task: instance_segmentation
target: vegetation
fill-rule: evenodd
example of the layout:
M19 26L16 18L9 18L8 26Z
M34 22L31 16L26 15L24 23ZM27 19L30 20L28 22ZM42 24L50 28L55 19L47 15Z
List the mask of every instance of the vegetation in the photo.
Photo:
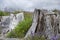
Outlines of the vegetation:
M20 11L14 11L13 14L16 14L22 12Z
M60 12L60 10L56 9L55 9L51 11L55 12Z
M6 16L10 15L10 13L10 12L0 11L0 16ZM21 12L19 11L14 11L13 13L12 11L11 13L16 14Z
M9 15L9 12L6 12L0 11L0 16L5 16Z
M7 34L7 37L12 38L23 38L27 32L30 27L32 23L32 17L31 19L32 15L28 13L24 13L24 15L25 19L21 22L19 22L19 23L14 30L13 30Z
M38 36L34 35L36 36L30 36L22 40L45 40L45 37L43 36Z

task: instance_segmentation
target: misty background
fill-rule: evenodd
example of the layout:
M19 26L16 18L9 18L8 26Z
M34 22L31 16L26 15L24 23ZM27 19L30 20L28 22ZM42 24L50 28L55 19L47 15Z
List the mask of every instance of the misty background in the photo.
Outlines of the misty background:
M50 10L53 9L59 9L60 11L60 0L0 0L0 10L8 10L6 9L13 10L23 10L28 11L32 11L36 8L43 9L41 8Z

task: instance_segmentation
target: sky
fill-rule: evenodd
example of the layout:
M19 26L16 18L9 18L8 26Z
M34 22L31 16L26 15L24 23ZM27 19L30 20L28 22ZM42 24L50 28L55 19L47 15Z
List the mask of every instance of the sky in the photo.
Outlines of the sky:
M8 8L14 8L15 9L16 8L25 10L30 11L34 10L35 8L44 9L60 9L60 0L0 0L0 9L3 9L7 7Z

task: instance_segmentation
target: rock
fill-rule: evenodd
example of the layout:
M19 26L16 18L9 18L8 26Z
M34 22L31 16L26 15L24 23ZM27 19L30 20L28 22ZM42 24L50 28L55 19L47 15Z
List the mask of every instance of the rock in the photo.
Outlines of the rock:
M24 14L22 13L17 13L16 16L13 14L12 14L9 16L2 16L2 20L1 18L2 22L1 20L0 24L1 29L2 27L1 34L5 34L10 31L14 29L18 24L20 21L24 20Z

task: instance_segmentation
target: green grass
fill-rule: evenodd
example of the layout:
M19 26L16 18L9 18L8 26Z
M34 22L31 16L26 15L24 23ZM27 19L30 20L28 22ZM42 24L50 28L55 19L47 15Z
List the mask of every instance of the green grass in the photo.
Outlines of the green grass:
M32 23L32 15L28 13L24 13L24 15L25 19L17 25L15 29L7 34L7 37L12 38L23 38L26 34Z
M9 14L9 12L6 12L0 11L0 16L8 16Z
M0 11L0 16L9 16L10 15L10 12ZM11 12L11 13L16 14L21 12L19 11L13 11L15 12Z

